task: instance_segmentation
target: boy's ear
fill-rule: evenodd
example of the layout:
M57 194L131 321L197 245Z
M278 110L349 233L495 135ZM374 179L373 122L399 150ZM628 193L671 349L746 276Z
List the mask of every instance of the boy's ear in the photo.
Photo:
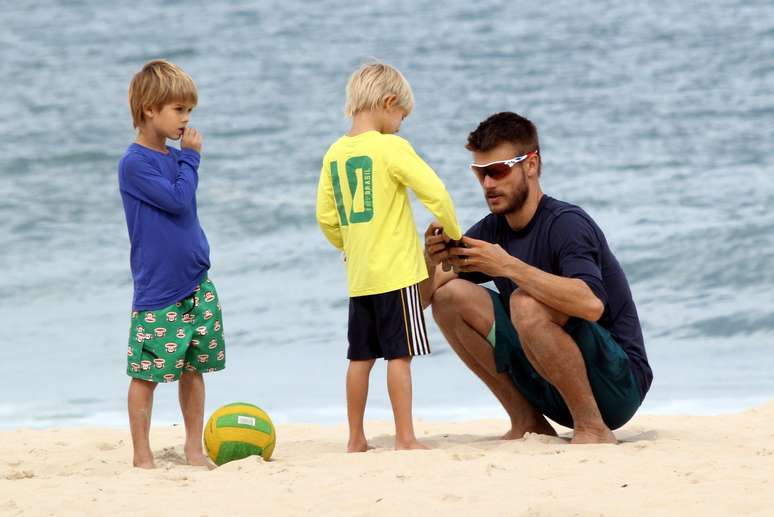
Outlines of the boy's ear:
M395 107L397 103L397 96L393 94L390 94L385 97L382 102L382 105L385 110L389 110Z
M150 106L143 109L143 113L146 118L152 118L156 115L157 111L154 107Z

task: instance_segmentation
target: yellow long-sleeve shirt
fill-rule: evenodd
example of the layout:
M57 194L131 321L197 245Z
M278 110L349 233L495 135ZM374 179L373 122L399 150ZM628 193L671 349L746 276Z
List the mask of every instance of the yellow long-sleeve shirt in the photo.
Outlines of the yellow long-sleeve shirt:
M352 137L344 136L331 145L324 157L318 187L316 217L324 235L336 248L345 251L349 292L352 297L383 293L418 283L428 277L421 244L415 224L406 187L411 189L420 201L438 220L450 238L459 240L461 233L451 199L444 185L432 169L418 156L409 142L395 135L385 135L373 130Z

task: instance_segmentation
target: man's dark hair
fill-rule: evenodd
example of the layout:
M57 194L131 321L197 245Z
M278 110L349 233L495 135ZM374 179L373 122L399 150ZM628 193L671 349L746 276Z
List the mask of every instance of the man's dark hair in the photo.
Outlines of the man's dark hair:
M513 143L522 154L537 150L539 153L539 140L536 126L529 120L513 112L501 112L492 115L478 125L476 129L469 134L466 148L473 152L486 152L505 142Z

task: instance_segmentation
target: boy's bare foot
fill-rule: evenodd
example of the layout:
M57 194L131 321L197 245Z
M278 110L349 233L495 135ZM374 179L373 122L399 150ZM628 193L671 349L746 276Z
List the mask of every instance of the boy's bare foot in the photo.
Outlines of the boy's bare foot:
M396 440L395 445L395 450L429 450L429 447L423 444L416 440L405 442L400 442Z
M371 449L365 439L360 440L349 440L347 447L347 452L350 453L366 452L367 450Z
M598 428L576 428L572 439L570 443L573 444L618 444L617 440L614 434L605 426Z
M184 447L184 452L187 464L193 466L207 467L210 471L216 467L207 455L205 455L201 446L195 446L195 445L189 448L188 446Z
M212 470L216 467L212 461L207 456L202 453L198 454L186 455L187 464L192 466L196 466L207 467L208 470Z
M136 460L138 459L133 460L133 467L143 469L155 469L155 464L152 458L150 460L144 459L146 460Z

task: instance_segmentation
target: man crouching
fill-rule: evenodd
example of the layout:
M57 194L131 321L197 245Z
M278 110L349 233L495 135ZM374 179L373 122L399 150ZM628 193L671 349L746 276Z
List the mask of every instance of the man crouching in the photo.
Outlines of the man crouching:
M574 430L572 443L616 443L612 430L624 425L638 409L652 381L639 320L625 274L609 247L602 231L585 211L574 205L544 195L540 187L541 159L537 130L532 122L514 113L506 112L490 116L469 135L467 149L473 153L472 169L483 190L491 213L471 227L460 242L449 241L432 223L425 234L426 260L430 277L422 286L422 300L432 305L434 317L454 351L497 397L511 418L511 429L503 438L520 438L527 432L556 434L545 417ZM492 280L498 292L477 285ZM451 264L452 270L447 272L441 263Z

